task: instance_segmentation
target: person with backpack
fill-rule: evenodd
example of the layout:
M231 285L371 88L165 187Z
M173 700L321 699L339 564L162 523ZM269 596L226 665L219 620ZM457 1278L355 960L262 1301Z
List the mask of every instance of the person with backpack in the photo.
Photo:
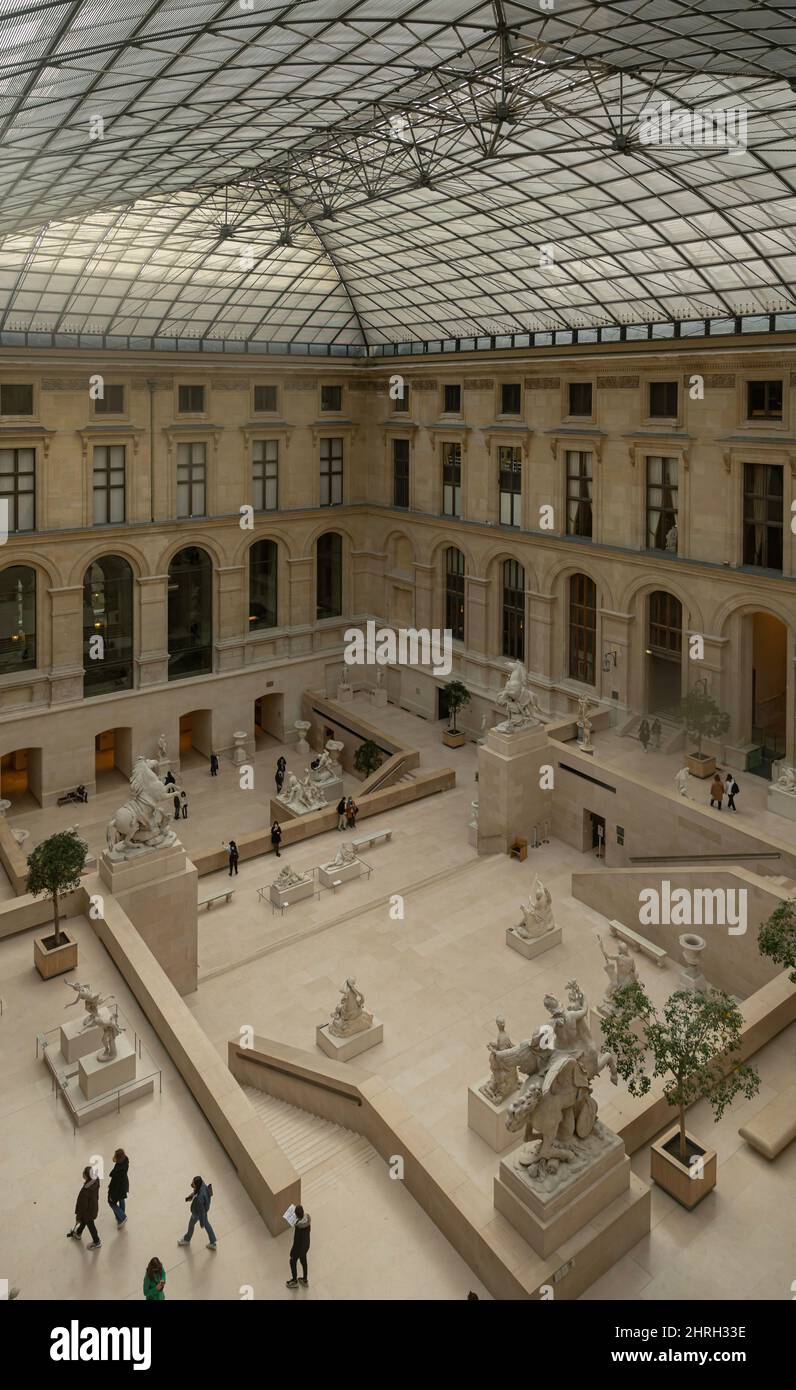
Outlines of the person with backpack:
M337 805L336 810L338 817L338 831L344 831L347 827L347 805L345 796L342 796Z
M114 1163L109 1176L109 1182L107 1194L107 1200L117 1222L117 1228L121 1228L127 1221L126 1208L126 1201L129 1191L129 1160L122 1149L117 1149L113 1156Z
M359 809L353 798L349 796L346 805L346 818L349 828L356 829L356 819L359 812Z
M208 1237L208 1249L215 1252L217 1248L216 1236L210 1223L208 1214L213 1192L212 1184L205 1184L201 1176L196 1176L192 1181L192 1190L184 1200L191 1203L190 1216L187 1233L178 1242L179 1247L190 1244L195 1226L197 1221Z
M651 737L650 727L648 722L645 717L640 723L638 736L646 754Z
M236 842L230 838L228 846L226 846L228 854L229 870L229 877L234 873L237 877L238 871L239 851Z
M143 1290L145 1301L165 1301L164 1289L166 1280L166 1273L162 1263L158 1257L154 1257L148 1262L143 1282Z
M286 1288L297 1288L299 1283L306 1287L308 1283L308 1270L307 1257L310 1244L310 1236L311 1220L309 1214L305 1212L302 1205L298 1204L295 1208L296 1221L293 1233L293 1240L289 1257L291 1273L291 1277L286 1284ZM303 1277L297 1278L297 1263L301 1263Z
M732 773L728 772L725 781L725 792L728 798L727 809L737 813L737 808L735 804L735 796L740 793L740 788Z
M77 1197L75 1208L76 1224L67 1234L67 1238L81 1239L83 1231L87 1225L93 1242L88 1246L88 1250L101 1249L101 1242L95 1223L98 1212L100 1180L91 1167L87 1166L83 1170L83 1183Z

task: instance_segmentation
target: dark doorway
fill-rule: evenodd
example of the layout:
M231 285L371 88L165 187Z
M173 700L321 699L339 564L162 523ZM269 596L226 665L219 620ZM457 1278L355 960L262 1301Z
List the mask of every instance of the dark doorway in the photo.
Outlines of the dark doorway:
M605 836L605 828L606 824L604 818L592 812L588 812L591 824L591 846L597 858L604 858Z
M438 687L437 692L437 720L448 720L449 716L448 698L446 688L442 687Z

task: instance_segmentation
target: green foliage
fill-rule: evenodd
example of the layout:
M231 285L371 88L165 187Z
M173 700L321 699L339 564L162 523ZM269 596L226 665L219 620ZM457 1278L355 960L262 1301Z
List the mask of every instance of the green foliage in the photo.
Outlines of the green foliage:
M749 1098L758 1092L760 1081L755 1069L740 1062L742 1015L733 1000L722 991L714 990L704 994L683 990L674 992L658 1012L639 983L626 986L615 995L614 1007L601 1022L606 1047L616 1055L618 1071L626 1082L631 1095L639 1097L648 1093L652 1079L647 1069L646 1053L652 1053L652 1075L666 1078L663 1090L666 1100L679 1114L681 1160L686 1163L685 1112L688 1106L704 1097L711 1106L717 1121L739 1093ZM641 1021L642 1041L638 1040L631 1028L634 1018Z
M365 779L380 767L383 759L380 751L373 740L367 739L357 749L354 756L354 767Z
M85 842L71 829L50 836L36 847L28 857L27 891L35 896L49 895L53 899L54 931L57 945L62 945L59 916L59 896L77 889L80 885L86 850Z
M453 680L444 686L444 693L446 698L448 713L450 721L450 730L454 733L458 732L456 725L456 715L461 708L470 702L471 697L469 692L461 681Z
M760 952L791 971L790 982L796 984L796 898L779 904L759 929L758 946Z
M716 701L700 686L696 686L681 700L680 721L685 727L688 737L697 740L697 755L702 753L702 741L703 737L716 738L727 732L730 722L730 716L721 710Z

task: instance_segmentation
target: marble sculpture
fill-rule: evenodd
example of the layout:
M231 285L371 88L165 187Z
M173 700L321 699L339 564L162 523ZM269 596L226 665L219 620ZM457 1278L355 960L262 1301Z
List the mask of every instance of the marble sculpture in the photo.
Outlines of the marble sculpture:
M539 705L538 700L529 683L524 665L519 660L512 664L504 689L496 696L496 703L505 709L508 717L496 726L499 731L512 732L537 726L544 722L544 716Z
M606 950L600 934L596 933L596 937L604 958L604 969L608 979L608 985L602 1003L604 1009L612 1009L618 991L628 986L639 982L636 964L625 942L619 942L617 954L612 957Z
M555 928L552 906L552 898L550 892L536 875L526 904L520 904L524 920L513 929L519 936L526 940L536 940Z
M178 838L170 827L174 794L179 792L178 786L165 787L157 773L158 761L138 755L136 759L130 780L132 796L116 812L106 826L107 856L114 861L126 861L150 849L174 845Z
M501 1060L499 1054L515 1047L505 1029L505 1019L499 1015L496 1019L497 1033L497 1040L488 1044L491 1079L479 1088L482 1094L494 1104L499 1105L512 1096L519 1086L519 1080L516 1065Z
M370 1028L373 1023L373 1015L364 1009L364 995L356 988L355 977L347 977L341 992L341 998L336 1007L329 1023L329 1032L335 1036L346 1038Z
M279 891L283 891L299 884L307 881L308 876L300 874L291 869L289 865L285 865L280 871L276 878L273 882L272 886Z

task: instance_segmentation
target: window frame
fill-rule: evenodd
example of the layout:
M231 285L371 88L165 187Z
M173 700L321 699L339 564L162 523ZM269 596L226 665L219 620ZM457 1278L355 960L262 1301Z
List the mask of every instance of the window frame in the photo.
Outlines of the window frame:
M523 520L523 451L521 446L503 444L498 446L497 470L498 474L498 523L516 529L522 528ZM503 455L512 453L510 476L512 480L518 477L519 487L504 488L502 484L505 472ZM510 520L504 520L504 498L508 498L507 509L510 515Z
M175 389L176 393L175 412L179 417L195 419L206 418L208 405L208 387L206 382L188 380L176 383ZM202 390L202 404L199 409L189 408L183 409L181 403L181 394L183 390L189 391Z
M466 562L464 554L457 546L450 545L444 549L444 606L444 627L451 632L452 640L465 644L466 634ZM455 569L451 568L450 558L454 554L461 558L461 568L457 565ZM452 585L451 580L457 581Z
M14 456L15 467L13 471L14 485L13 490L7 493L2 485L2 478L8 475L0 474L0 495L8 497L8 534L30 534L36 532L38 503L37 493L38 473L38 460L36 447L31 445L11 445L1 444L0 455L8 453ZM19 461L18 456L23 453L32 455L32 468L20 476L32 477L32 487L20 489L18 482L20 475L18 465ZM32 498L31 508L32 512L32 526L19 527L19 498L28 496ZM13 501L13 522L12 519L12 499Z
M574 449L564 448L565 510L565 535L581 539L594 540L594 462L595 454L593 449ZM580 510L584 505L588 505L589 522L588 531L577 529L571 524L570 509L573 504L576 509L576 515L580 517ZM579 491L584 481L589 483L589 497L583 497ZM571 460L576 455L578 459L578 473L571 471ZM582 467L585 458L590 461L588 474L584 474ZM579 486L576 494L573 483Z
M318 398L319 408L319 413L323 416L342 414L344 401L343 392L343 383L323 382L319 384L319 394ZM339 404L332 406L328 406L324 404L324 391L335 391L339 393Z
M251 438L251 473L252 505L256 513L265 513L279 510L279 439L267 436ZM257 451L261 448L267 453L269 446L274 446L276 458L270 459L264 456L261 460L257 458ZM258 484L260 483L263 505L257 505ZM268 495L273 490L273 505L268 505ZM257 476L258 465L262 465L262 478ZM269 471L269 465L273 465L273 475ZM268 484L273 484L272 490Z
M568 678L584 685L595 687L597 670L596 656L597 644L597 586L590 576L579 570L569 575L567 581L567 670ZM575 581L582 581L580 597L575 592ZM585 621L588 617L593 615L593 622Z
M92 444L91 476L92 498L92 526L103 526L122 525L126 523L127 481L127 449L124 443ZM97 452L104 449L108 458L105 466L106 484L97 487ZM119 472L119 466L113 467L111 459L111 452L118 449L122 452L121 469L122 478L121 485L112 482L111 475ZM110 514L112 509L111 505L112 497L121 490L121 518L112 518ZM104 496L106 516L104 520L97 520L97 494Z
M343 436L327 435L319 439L319 507L331 507L342 504L344 499L344 471L345 457ZM334 445L339 445L339 459L334 450ZM328 448L328 458L324 458L324 452ZM327 500L323 500L325 489L327 493ZM339 469L333 466L339 461ZM334 485L339 480L339 488ZM339 496L333 495L339 491ZM327 485L324 490L325 481Z
M204 439L190 441L182 440L177 442L176 455L176 520L202 519L207 517L208 487L208 454L207 443ZM195 486L202 486L204 506L202 511L198 512L193 511L193 496ZM198 462L192 457L194 449L201 449L203 453L201 462L202 472L201 484L194 478L193 471ZM180 487L188 486L191 510L187 513L180 510ZM190 471L187 479L180 479L180 469L186 466L185 460L181 461L180 452L187 449L191 451L191 456L187 461L187 465Z
M0 420L15 422L30 422L38 419L38 382L24 379L16 379L12 377L0 380ZM7 388L20 388L30 388L31 394L31 411L23 413L2 410L2 391Z
M280 383L268 382L256 382L252 384L251 405L252 414L259 416L278 416L280 405ZM275 403L273 408L258 407L257 402L257 390L273 390L275 397Z
M402 436L392 436L392 507L408 511L410 504L411 445L410 439ZM405 476L398 476L398 467L399 461L396 456L396 449L398 445L405 446ZM406 501L402 502L398 500L399 483L405 486Z

